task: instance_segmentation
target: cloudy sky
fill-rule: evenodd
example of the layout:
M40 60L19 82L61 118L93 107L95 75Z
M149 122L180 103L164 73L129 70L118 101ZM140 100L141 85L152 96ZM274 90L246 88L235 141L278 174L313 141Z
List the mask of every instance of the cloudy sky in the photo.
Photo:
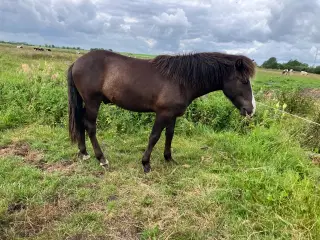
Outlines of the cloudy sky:
M195 51L220 51L245 54L254 59L260 64L269 57L274 56L280 61L287 61L291 59L297 59L313 65L316 49L319 48L319 56L316 64L320 65L320 0L157 0L0 0L0 40L21 41L37 44L51 44L69 46L78 46L88 49L92 47L112 48L117 51L158 54L165 53L177 53Z

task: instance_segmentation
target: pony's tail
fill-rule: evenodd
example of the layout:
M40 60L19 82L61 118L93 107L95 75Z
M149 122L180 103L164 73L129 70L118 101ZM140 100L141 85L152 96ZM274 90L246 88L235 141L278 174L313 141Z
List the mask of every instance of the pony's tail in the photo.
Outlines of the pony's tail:
M72 143L76 143L79 139L81 131L83 131L84 128L83 123L83 101L73 81L72 70L73 64L69 67L67 75L68 85L68 100L69 106L68 110L69 116L69 135Z

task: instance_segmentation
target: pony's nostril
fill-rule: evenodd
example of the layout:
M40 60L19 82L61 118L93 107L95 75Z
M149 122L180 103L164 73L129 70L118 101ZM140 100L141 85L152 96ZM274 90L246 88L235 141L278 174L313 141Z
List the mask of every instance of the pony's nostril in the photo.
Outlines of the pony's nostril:
M247 114L247 112L245 108L241 108L240 110L240 114L244 116L248 115Z
M242 108L241 110L241 114L244 116L248 116L252 117L254 113L253 110L254 109L248 108L250 109L246 108Z
M254 109L250 109L252 110L247 110L247 113L251 118L254 114Z

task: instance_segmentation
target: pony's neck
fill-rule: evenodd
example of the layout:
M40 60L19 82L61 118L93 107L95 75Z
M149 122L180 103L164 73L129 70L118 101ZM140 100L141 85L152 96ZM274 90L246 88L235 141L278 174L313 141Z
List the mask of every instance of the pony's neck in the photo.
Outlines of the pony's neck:
M202 87L196 88L191 89L191 97L192 101L194 99L215 91L222 90L223 88L223 79L220 80L220 81L211 85L207 87Z

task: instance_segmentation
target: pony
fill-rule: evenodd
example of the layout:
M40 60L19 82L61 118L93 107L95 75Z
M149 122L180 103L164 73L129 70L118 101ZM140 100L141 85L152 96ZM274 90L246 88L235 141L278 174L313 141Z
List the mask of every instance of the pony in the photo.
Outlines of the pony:
M188 106L197 98L211 92L221 90L239 111L242 116L253 116L256 106L251 84L251 80L255 74L255 66L251 59L242 55L234 55L216 52L206 52L171 55L159 55L152 59L142 59L125 56L114 52L103 50L93 50L83 55L70 65L67 72L68 94L69 135L72 143L77 143L79 151L78 157L84 159L90 158L86 150L85 131L88 135L96 158L102 167L106 169L110 166L102 151L96 136L96 122L99 109L101 104L113 104L128 111L143 112L155 112L155 118L148 142L141 161L145 174L151 171L150 157L154 147L158 141L162 132L165 128L164 160L168 162L175 162L172 157L171 146L174 134L176 119L184 114Z

